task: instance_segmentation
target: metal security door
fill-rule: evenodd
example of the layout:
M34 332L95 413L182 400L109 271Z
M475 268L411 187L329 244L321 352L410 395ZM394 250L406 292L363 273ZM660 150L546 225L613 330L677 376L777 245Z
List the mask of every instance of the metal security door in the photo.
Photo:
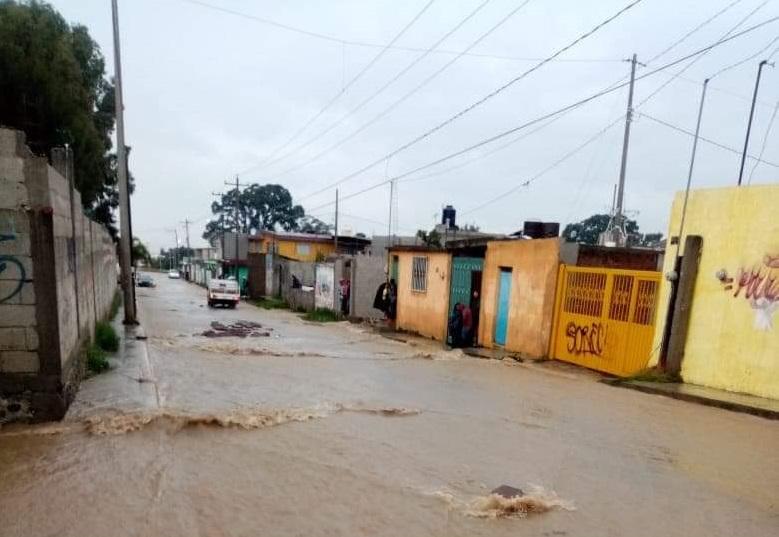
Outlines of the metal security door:
M580 267L561 265L559 273L551 356L555 358L619 376L629 376L645 368L648 362L653 338L657 292L659 288L660 272Z
M449 312L451 313L453 307L458 302L465 305L470 305L472 292L472 273L482 271L483 265L483 259L479 258L463 257L456 257L452 259L451 281L449 303Z

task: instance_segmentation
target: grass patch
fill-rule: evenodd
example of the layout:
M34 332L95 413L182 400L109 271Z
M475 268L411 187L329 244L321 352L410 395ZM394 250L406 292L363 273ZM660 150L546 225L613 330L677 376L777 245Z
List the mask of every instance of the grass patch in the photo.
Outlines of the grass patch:
M109 319L114 319L118 313L119 310L122 304L122 294L118 288L115 293L113 298L109 315Z
M100 350L108 352L116 352L119 348L119 338L111 324L104 321L97 323L95 330L95 344Z
M266 297L254 301L255 306L265 309L271 310L276 309L288 309L289 307L287 303L283 300L279 298L275 297Z
M104 351L95 344L91 344L87 349L86 354L87 368L90 373L97 374L109 369L109 363L107 359L105 351Z
M304 314L302 318L308 321L319 322L333 322L338 320L338 315L334 312L327 309L319 308Z
M650 368L639 372L630 377L626 377L624 380L631 381L638 381L660 383L676 383L681 382L681 376L667 373L656 368Z

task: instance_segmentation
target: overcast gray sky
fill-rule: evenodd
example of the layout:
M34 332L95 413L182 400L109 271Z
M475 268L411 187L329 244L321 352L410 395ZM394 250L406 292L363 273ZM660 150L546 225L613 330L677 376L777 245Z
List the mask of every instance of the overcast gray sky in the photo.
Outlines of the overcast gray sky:
M190 230L193 245L204 245L200 236L210 213L211 193L225 188L223 183L242 171L241 182L281 182L313 215L332 222L334 188L310 195L390 153L495 90L629 4L629 0L531 0L464 55L435 52L427 55L376 97L323 135L319 135L374 93L463 20L486 0L437 0L371 65L384 48L352 43L389 44L419 13L430 0L254 0L204 0L207 4L250 16L222 12L188 0L120 0L127 143L132 146L131 168L138 185L132 204L135 233L155 250L173 245L173 228L186 218L195 221ZM512 232L528 218L568 223L608 209L619 169L624 123L620 121L572 157L541 173L625 113L626 87L580 107L499 151L492 150L533 130L538 124L398 182L398 233L407 234L431 226L445 203L457 207L459 223L476 223L483 231ZM735 33L779 14L779 0L645 0L559 57L544 66L430 136L371 169L339 184L342 197L413 169L588 96L627 76L632 52L645 63L717 13L726 10L647 67L639 67L638 76L713 43L741 22ZM706 101L702 135L741 151L758 62L779 47L777 21L635 84L637 105L692 61L692 66L636 110L693 131L702 79L769 46L753 59L714 78ZM692 138L639 114L633 124L627 172L626 206L643 231L666 231L671 197L685 185ZM106 55L109 73L113 74L110 0L54 0L53 4L69 21L85 24ZM386 234L389 189L386 185L341 202L342 225L369 234ZM446 51L464 51L525 0L490 0L437 48ZM693 185L714 187L736 184L740 156L703 142L699 150ZM779 96L779 69L764 69L749 152L758 155ZM448 63L457 60L388 113L338 147L327 152ZM765 143L764 160L779 164L779 119ZM288 156L268 165L267 158L339 94L331 106L274 157ZM759 164L751 183L777 182L779 167ZM312 36L257 21L255 16L319 35ZM352 85L350 81L370 64ZM755 163L748 161L747 176Z

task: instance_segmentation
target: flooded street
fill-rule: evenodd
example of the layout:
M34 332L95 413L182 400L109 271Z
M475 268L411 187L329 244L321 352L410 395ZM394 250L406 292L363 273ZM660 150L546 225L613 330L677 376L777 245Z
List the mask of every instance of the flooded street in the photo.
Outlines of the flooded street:
M389 340L354 324L308 324L290 312L262 310L244 302L235 310L205 308L204 290L183 281L158 278L158 288L137 290L145 340L130 340L138 360L86 381L64 422L39 426L13 426L0 431L0 536L269 535L379 535L383 536L566 535L767 536L779 533L779 431L776 422L606 386L589 373L553 365L518 364L475 359L422 342L410 344ZM242 320L260 324L256 335L205 338L213 320L226 324ZM509 506L489 502L489 490L506 483L526 491L525 504ZM506 517L513 508L544 511L521 517Z

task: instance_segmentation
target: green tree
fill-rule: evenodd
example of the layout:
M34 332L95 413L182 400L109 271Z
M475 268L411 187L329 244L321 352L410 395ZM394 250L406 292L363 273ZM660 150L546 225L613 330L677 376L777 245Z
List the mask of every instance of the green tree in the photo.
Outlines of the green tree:
M580 222L566 225L562 235L567 241L593 245L597 244L600 234L606 230L611 217L607 214L595 214L585 219ZM639 227L636 221L631 219L626 219L626 230L630 243L630 238L638 233Z
M440 234L435 230L431 230L429 233L421 229L417 231L416 237L422 241L426 246L439 248L442 247L441 238Z
M319 219L312 216L304 216L297 221L297 230L304 233L323 234L328 234L333 227Z
M34 152L48 155L53 147L70 144L73 150L75 183L81 193L83 206L92 217L112 228L114 223L113 209L117 206L115 157L111 153L111 134L114 124L113 86L105 77L105 61L99 48L84 26L70 25L48 4L34 0L28 3L21 3L11 0L0 0L0 124L24 131L29 145Z
M133 237L132 246L132 257L134 262L138 263L139 261L144 263L146 265L151 265L151 256L147 248L138 237Z
M284 186L272 184L262 185L254 183L238 194L234 189L222 195L220 200L212 203L211 210L215 217L207 223L203 237L211 242L224 231L237 231L241 233L255 233L261 230L273 230L278 228L288 231L293 231L298 229L300 221L305 217L303 206L293 204L292 196Z

